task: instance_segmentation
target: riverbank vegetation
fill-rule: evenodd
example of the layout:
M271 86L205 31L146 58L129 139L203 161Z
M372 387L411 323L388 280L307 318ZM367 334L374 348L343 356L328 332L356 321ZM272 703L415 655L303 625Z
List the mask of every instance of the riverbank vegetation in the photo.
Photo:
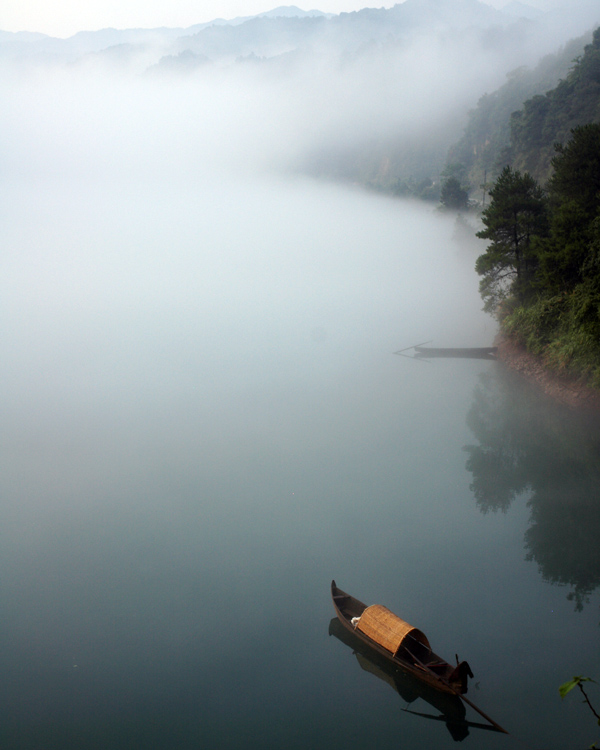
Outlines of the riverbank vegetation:
M542 357L547 365L563 373L583 377L600 389L600 28L566 78L544 96L536 96L511 116L511 146L504 151L507 161L490 191L491 203L482 213L483 228L477 236L491 241L486 252L477 259L476 268L481 277L480 287L485 309L497 316L506 335ZM553 156L547 156L550 142ZM521 172L521 166L532 168Z

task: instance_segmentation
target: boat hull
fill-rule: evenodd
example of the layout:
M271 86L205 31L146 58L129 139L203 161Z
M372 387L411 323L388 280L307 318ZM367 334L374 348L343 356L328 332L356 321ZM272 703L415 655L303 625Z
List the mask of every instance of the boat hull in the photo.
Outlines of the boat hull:
M431 348L416 346L414 349L416 357L427 358L458 358L481 359L496 359L497 347L463 348Z

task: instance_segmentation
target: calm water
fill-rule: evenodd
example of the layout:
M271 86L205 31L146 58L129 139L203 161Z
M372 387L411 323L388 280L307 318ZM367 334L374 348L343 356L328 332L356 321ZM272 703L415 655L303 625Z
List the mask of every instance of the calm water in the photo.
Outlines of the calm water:
M440 714L417 696L409 705L330 632L330 580L369 603L382 603L425 631L437 652L468 659L475 674L469 697L512 733L509 738L472 727L463 745L473 748L576 748L599 739L594 719L575 693L561 702L557 686L576 673L600 678L599 625L600 438L594 428L551 404L496 363L461 360L417 362L391 355L395 350L430 339L438 346L491 344L495 325L481 312L473 266L476 248L456 245L454 221L429 209L337 187L268 178L211 182L15 180L2 188L0 284L3 469L1 475L2 716L0 742L3 748L281 748L448 747L456 745L444 723L402 711Z

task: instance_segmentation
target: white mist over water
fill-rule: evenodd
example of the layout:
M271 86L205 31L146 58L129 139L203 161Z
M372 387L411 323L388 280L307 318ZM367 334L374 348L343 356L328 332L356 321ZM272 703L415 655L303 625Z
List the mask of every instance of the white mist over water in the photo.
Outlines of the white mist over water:
M464 257L451 240L453 221L424 206L364 194L360 191L300 180L267 177L206 184L199 181L112 184L53 180L26 187L14 183L4 193L3 259L1 265L4 356L2 364L6 412L16 433L34 431L43 444L43 424L53 431L48 449L54 461L70 461L58 446L90 419L115 428L107 444L149 438L144 428L136 438L134 422L156 415L156 431L177 436L179 419L201 420L213 460L228 461L228 439L239 440L240 423L250 442L283 434L297 446L320 439L308 428L288 432L277 411L282 405L291 413L322 410L331 398L338 400L354 379L377 364L419 390L427 387L427 367L392 357L392 351L433 337L438 345L491 343L493 327L481 311L470 257Z
M354 108L370 77L365 74L353 90L350 75L326 66L327 76L316 83L306 72L289 80L249 69L186 77L132 77L99 71L89 64L66 69L40 68L8 74L2 85L8 106L0 115L5 137L0 159L3 166L0 291L5 356L0 365L5 391L4 443L10 459L11 514L53 517L98 506L139 508L138 488L180 473L188 484L209 482L204 507L224 502L251 507L273 475L270 456L277 455L293 476L321 476L312 466L324 462L332 445L341 457L349 430L363 434L350 452L363 450L376 415L385 416L388 388L399 388L409 413L430 392L435 374L424 365L391 356L395 350L431 339L439 346L491 344L494 323L480 311L473 254L453 243L454 219L427 205L396 200L292 175L290 169L313 144L362 135L370 128L367 112L392 79L379 82L364 105ZM414 81L398 84L408 96L394 100L374 133L405 119L413 132L429 118L431 101ZM246 494L221 489L247 471ZM380 367L387 386L367 386ZM385 96L371 116L376 123L384 109ZM45 526L33 523L25 533L37 535Z

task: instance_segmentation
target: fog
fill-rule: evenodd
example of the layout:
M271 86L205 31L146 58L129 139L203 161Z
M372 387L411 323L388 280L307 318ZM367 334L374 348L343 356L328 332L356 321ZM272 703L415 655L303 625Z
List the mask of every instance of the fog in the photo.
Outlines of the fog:
M402 363L390 355L396 349L433 337L439 342L489 343L495 328L483 315L471 274L471 261L452 243L453 219L435 215L431 209L306 180L271 178L221 181L95 183L53 179L11 184L3 192L2 316L5 450L14 453L12 472L35 456L55 476L62 474L73 482L96 449L107 450L112 458L99 461L109 473L124 471L132 449L129 440L158 440L165 433L185 451L186 431L201 423L211 460L224 460L245 431L254 451L253 434L283 429L277 403L295 420L293 443L318 441L318 431L301 424L311 401L317 412L329 398L340 399L351 371L356 378L374 357L388 371ZM400 370L419 391L423 374L419 365ZM155 424L148 434L138 426L149 419ZM91 439L88 456L79 455Z
M101 439L110 456L108 474L124 470L120 442L148 407L176 410L168 431L184 435L189 403L218 436L219 451L228 451L237 418L260 433L256 404L273 392L292 409L303 409L303 388L339 392L337 383L373 356L397 367L391 353L401 346L433 338L439 343L490 343L495 325L481 313L472 254L453 243L453 218L440 215L433 207L367 194L361 188L316 181L300 173L310 153L387 139L436 138L461 122L468 102L476 100L484 83L499 80L498 50L483 54L475 66L458 39L419 38L405 46L383 45L342 62L325 46L282 66L253 63L213 66L187 74L133 70L91 56L76 63L5 65L2 87L0 166L3 174L1 278L5 355L2 363L11 450L29 440L50 441L46 463L69 462L67 445L90 416L113 429ZM316 439L307 425L298 442Z
M307 67L289 71L263 70L266 66L252 63L183 77L173 74L121 75L97 69L36 71L25 78L17 76L3 84L6 107L0 117L4 136L2 163L5 173L53 173L129 175L158 173L175 180L183 174L205 174L211 166L218 175L222 169L287 170L298 166L313 151L356 146L374 140L435 136L443 120L458 134L466 111L488 80L503 82L495 72L495 60L489 60L490 70L457 68L441 48L433 58L430 50L421 49L389 58L381 52L364 65L353 64L341 69L328 60L307 60ZM463 78L461 86L454 85L456 75Z
M46 55L2 59L0 122L1 219L0 304L2 311L3 446L10 459L5 488L19 534L36 533L37 525L20 528L17 519L118 501L130 486L146 486L160 462L180 464L185 475L199 460L200 474L228 466L246 467L253 498L264 477L251 466L272 451L295 457L294 472L311 472L320 452L347 433L349 409L357 426L386 409L376 390L364 403L364 389L375 377L391 378L411 409L435 387L431 369L391 356L396 349L432 339L439 345L491 345L495 323L482 313L473 268L478 244L456 245L454 217L440 214L434 207L369 193L359 186L317 180L303 173L303 166L332 151L360 154L362 145L420 143L443 150L459 135L468 110L486 90L494 90L517 63L534 62L547 40L532 46L530 32L480 31L468 26L368 44L357 41L344 54L330 40L272 60L253 58L172 71L156 64L165 48L116 46L109 55L88 54L69 61Z
M3 42L0 47L2 109L0 119L3 136L0 163L4 175L74 174L82 178L103 174L110 179L154 174L170 179L212 171L217 177L224 170L294 172L333 153L350 153L353 160L376 145L382 155L417 147L441 155L460 136L468 111L484 93L493 91L505 82L507 73L520 65L531 65L588 26L583 20L574 28L575 11L570 15L572 30L563 18L560 33L550 18L536 25L523 19L480 28L461 19L454 26L442 17L431 29L418 25L397 39L375 27L370 32L370 16L360 22L353 16L327 32L311 30L306 42L295 27L285 35L267 34L257 26L253 33L226 42L199 34L172 39L172 33L144 32L123 32L123 43L118 44L119 32L97 32L96 37L74 37L55 49L53 40L41 40L48 48L34 52L36 42ZM202 50L210 50L215 60L203 62ZM96 51L105 36L108 47Z

